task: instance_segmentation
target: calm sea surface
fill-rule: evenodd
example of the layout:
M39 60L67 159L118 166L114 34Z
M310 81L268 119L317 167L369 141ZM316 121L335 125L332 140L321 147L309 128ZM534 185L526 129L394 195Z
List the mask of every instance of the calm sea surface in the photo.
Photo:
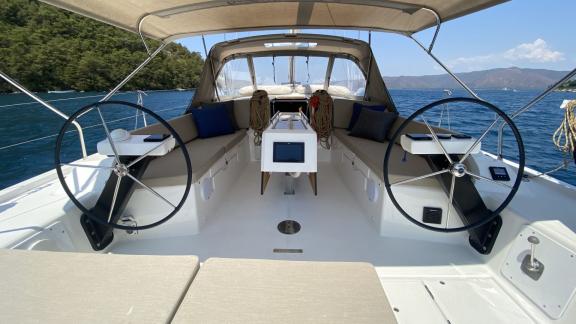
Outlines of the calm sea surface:
M0 94L0 190L54 168L54 148L56 135L63 123L63 119L37 104L23 104L32 100L22 94ZM515 120L524 140L527 165L539 171L546 171L556 167L562 162L562 154L554 147L551 137L563 118L563 110L559 108L563 99L576 99L576 93L553 93L529 111ZM188 91L158 91L149 93L144 98L144 106L156 112L166 120L179 115L185 110L194 92ZM407 115L429 103L445 97L442 90L391 90L392 96L402 115ZM512 112L521 107L539 93L532 91L479 91L479 95L484 99L493 103L508 113ZM52 104L69 115L78 109L101 98L105 93L69 93L67 94L39 94L45 100L54 100ZM469 134L477 136L484 130L485 126L474 122L484 117L471 114L465 115L452 113L451 125L463 127ZM97 142L102 140L102 131L96 119L82 122L85 134L87 147L90 154L95 152ZM136 125L133 110L122 109L106 117L107 121L113 121L109 128L120 128L133 129ZM555 172L552 176L572 184L576 185L576 169L573 160L568 169ZM80 147L76 140L65 142L65 155L73 159L80 157ZM496 132L492 131L483 143L483 149L494 152L496 145ZM138 97L133 91L116 95L113 100L136 102ZM510 136L506 136L505 153L512 153ZM466 96L463 91L454 91L453 96ZM137 125L142 126L141 116ZM69 99L77 97L89 97L81 99ZM25 144L10 146L27 141ZM513 159L514 153L508 156Z

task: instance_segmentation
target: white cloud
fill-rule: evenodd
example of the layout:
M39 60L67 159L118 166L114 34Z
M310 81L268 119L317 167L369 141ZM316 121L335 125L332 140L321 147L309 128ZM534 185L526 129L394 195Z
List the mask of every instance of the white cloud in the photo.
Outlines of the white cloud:
M556 62L564 60L564 54L561 52L552 50L544 40L539 38L532 43L527 43L521 44L512 49L508 50L504 53L503 57L510 60L527 60L531 62L543 63L546 62Z
M461 57L449 62L448 66L452 68L459 68L470 71L479 69L492 68L502 65L510 65L512 62L516 64L525 62L534 63L552 63L565 60L564 53L551 49L545 40L539 38L531 43L524 43L500 53L493 53L485 55L468 57Z

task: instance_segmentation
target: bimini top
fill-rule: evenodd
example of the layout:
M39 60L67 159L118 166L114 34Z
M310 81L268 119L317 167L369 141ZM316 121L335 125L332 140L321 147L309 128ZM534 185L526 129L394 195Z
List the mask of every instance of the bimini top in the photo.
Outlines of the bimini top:
M377 30L412 34L448 20L463 16L507 1L509 0L396 0L392 1L380 0L307 0L303 1L287 0L102 0L95 1L77 0L41 0L47 3L109 24L159 40L172 40L187 36L202 34L264 29L313 28L323 29L342 28Z

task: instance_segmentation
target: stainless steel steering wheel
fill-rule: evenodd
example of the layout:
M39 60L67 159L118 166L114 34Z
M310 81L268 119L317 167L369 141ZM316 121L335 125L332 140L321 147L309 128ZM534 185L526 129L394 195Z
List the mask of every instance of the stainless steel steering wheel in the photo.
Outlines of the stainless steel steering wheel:
M490 103L475 98L455 97L436 101L416 111L405 120L390 139L384 159L384 181L386 190L392 202L398 211L411 222L425 229L440 232L458 232L468 230L482 226L495 219L514 197L522 181L525 162L525 154L523 142L520 134L514 123L502 110ZM449 174L451 178L450 187L448 191L447 212L447 219L449 219L454 200L455 185L458 180L467 177L497 185L506 187L510 189L509 193L500 205L489 213L489 215L476 221L460 227L448 228L437 227L426 224L407 213L398 202L391 188L437 176ZM489 109L497 114L496 118L463 155L449 155L437 133L423 115L427 111L435 107L456 102L471 103L480 105ZM433 140L440 149L447 162L446 167L438 171L393 182L390 181L390 160L393 148L398 138L402 135L405 128L420 115ZM464 163L473 151L496 125L502 121L509 126L513 133L518 151L518 166L516 178L512 186L506 183L496 181L470 171Z
M133 103L121 101L107 101L90 104L73 113L62 127L57 137L55 153L55 166L59 180L64 190L72 202L88 217L94 222L118 229L135 231L148 229L159 225L169 220L182 208L188 196L192 182L192 169L189 155L181 138L171 125L154 112L142 106ZM118 105L125 106L139 111L154 118L167 129L174 138L185 160L187 175L186 186L179 202L175 204L152 188L141 181L132 174L132 169L160 147L161 143L140 156L127 161L120 156L112 138L107 124L102 113L103 108L113 108ZM114 154L113 166L98 166L75 163L62 163L61 155L63 140L69 126L81 116L94 110L97 112L109 143ZM100 169L110 172L109 182L115 174L116 180L111 203L106 215L98 214L92 209L85 207L74 195L67 184L62 170L62 166L82 167ZM157 221L147 225L131 226L118 224L113 221L118 204L117 199L122 181L132 181L137 185L148 191L162 202L173 209L169 214Z

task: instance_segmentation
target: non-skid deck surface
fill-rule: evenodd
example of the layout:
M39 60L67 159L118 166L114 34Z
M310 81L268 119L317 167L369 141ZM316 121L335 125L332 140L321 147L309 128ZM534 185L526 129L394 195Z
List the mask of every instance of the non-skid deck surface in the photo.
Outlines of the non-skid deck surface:
M318 196L313 195L307 177L303 176L296 181L296 195L284 196L283 175L274 174L263 197L259 195L259 163L250 163L228 193L228 197L208 219L198 235L178 237L120 242L113 247L112 253L149 254L185 254L198 255L202 262L211 257L321 261L364 261L374 265L399 323L458 323L465 319L467 323L531 323L529 319L494 280L494 275L471 248L465 246L380 236L376 226L362 211L352 194L342 181L334 167L328 163L320 163L318 177ZM298 221L302 227L299 233L292 235L281 234L277 228L278 223L288 219ZM275 253L273 249L301 249L303 253ZM500 306L492 307L491 300L499 300Z
M318 196L313 195L308 179L305 174L296 180L295 195L284 195L283 174L273 174L265 194L261 197L259 191L260 180L259 163L249 164L229 191L227 197L208 219L198 235L144 240L133 239L114 245L112 253L147 254L185 254L198 255L202 261L210 257L221 257L337 261L366 261L378 266L445 265L474 265L479 261L469 248L462 246L396 238L381 237L375 224L366 217L350 191L344 184L333 166L328 163L320 163L318 177ZM295 220L302 226L298 234L288 235L278 232L277 225L284 220ZM304 253L275 253L274 249L298 249Z

